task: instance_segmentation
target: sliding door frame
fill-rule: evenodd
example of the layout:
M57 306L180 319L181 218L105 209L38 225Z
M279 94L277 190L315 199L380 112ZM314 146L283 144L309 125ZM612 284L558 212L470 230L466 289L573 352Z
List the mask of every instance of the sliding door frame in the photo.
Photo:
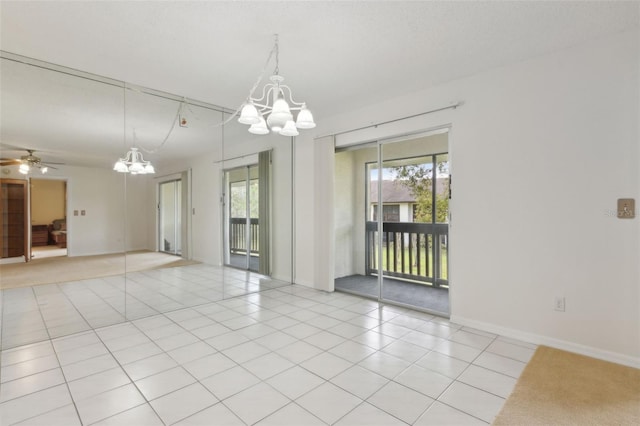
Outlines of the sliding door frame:
M441 133L447 133L447 153L449 157L450 171L451 176L452 124L446 124L426 129L406 133L349 145L348 146L334 147L335 152L355 150L367 147L371 148L376 147L377 165L379 172L377 201L378 209L376 224L378 232L376 240L378 247L376 255L378 264L377 279L377 297L358 293L353 293L365 297L371 298L381 303L403 307L432 314L442 315L443 313L387 299L383 297L384 276L383 271L383 252L382 248L383 236L383 206L382 181L381 177L383 162L383 146L395 143L401 143L406 140L429 136ZM447 273L449 288L449 310L448 314L450 317L452 303L451 290L451 251L448 249L448 269ZM364 207L365 226L369 213L368 209L369 197L368 190L366 192ZM450 200L449 207L449 226L451 226L451 218L452 204ZM369 171L365 167L365 183L369 179L368 175ZM424 156L432 155L436 156L443 153L438 151ZM365 270L368 262L365 258ZM448 242L452 241L449 235Z

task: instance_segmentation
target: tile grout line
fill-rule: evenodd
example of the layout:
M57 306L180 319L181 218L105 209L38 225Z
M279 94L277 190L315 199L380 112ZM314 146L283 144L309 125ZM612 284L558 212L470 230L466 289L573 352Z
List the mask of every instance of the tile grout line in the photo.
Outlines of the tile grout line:
M229 307L225 306L224 307L240 314L240 316L249 316L253 313L259 312L263 310L273 312L279 316L270 319L274 319L280 317L280 316L292 319L298 323L294 325L305 324L309 326L317 328L319 331L303 338L299 338L295 336L291 336L296 339L296 342L306 342L306 339L317 335L321 333L326 332L345 340L342 342L331 346L326 349L319 347L317 348L323 352L314 356L318 356L322 354L327 354L336 356L342 359L351 364L351 368L357 365L361 362L377 352L382 352L383 349L391 344L396 342L403 341L410 344L415 344L408 340L401 339L406 336L397 337L393 336L387 336L391 339L393 339L393 341L379 348L372 348L364 344L364 346L368 347L374 350L374 352L363 359L355 363L347 359L343 358L338 355L333 354L329 351L340 345L347 342L351 342L362 345L362 343L352 340L356 337L360 336L365 333L370 332L377 332L372 330L384 323L389 323L396 326L403 327L409 330L418 332L417 327L407 327L400 324L396 324L389 322L400 315L408 316L414 318L416 318L403 312L398 312L396 316L387 320L381 321L381 318L378 318L378 325L375 327L369 328L365 326L349 323L350 320L332 317L326 312L320 313L316 312L317 315L311 318L303 319L299 319L290 315L290 314L304 310L309 310L309 306L300 306L293 304L290 302L285 302L284 305L294 305L297 309L288 313L281 313L262 306L260 304L250 300L247 298L248 294L246 295L242 295L236 296L232 298L222 300L232 300L238 298L239 301L242 297L246 298L243 301L245 305L249 305L249 304L257 306L260 310L249 312L241 312L236 310L233 306ZM179 321L180 320L175 320L167 315L167 314L172 312L176 312L180 310L192 309L196 311L200 315L206 317L211 320L216 324L223 325L220 321L217 321L208 316L196 310L196 306L183 306L183 307L175 309L165 313L158 313L157 316L162 315L172 323L178 326L185 332L193 336L198 339L197 342L203 343L209 346L214 350L233 362L238 366L244 368L242 364L238 364L222 352L222 350L218 350L210 345L206 340L192 333L192 331L197 329L190 330L183 327ZM332 308L334 308L330 310L333 312L340 310L341 311L346 310L353 313L357 315L356 317L352 318L353 319L357 318L357 316L367 316L366 313L351 311L345 308L347 306L351 306L361 302L356 302L340 307L331 304L327 304L323 302L318 302L304 295L300 295L301 293L294 294L292 291L287 292L281 291L282 294L291 296L292 297L303 298L301 299L312 301L316 304L321 304ZM356 327L360 327L365 331L355 336L347 337L329 330L332 328L337 327L344 324L348 324ZM333 326L327 327L316 327L308 323L308 322L319 316L324 316L338 320L340 323ZM488 346L489 346L501 336L494 336L491 341L491 343L484 348L473 360L469 362L461 360L459 360L468 364L465 368L457 377L464 373L470 367L477 358L486 352L499 356L503 356L508 359L512 359L513 358L487 351ZM159 348L163 353L172 358L167 351L162 348L158 346L156 342L159 339L152 339L147 335L145 331L139 328L140 327L132 322L135 320L129 320L128 323L132 324L135 328L152 342L153 342L155 346ZM274 331L262 336L249 338L249 342L253 342L259 345L261 345L255 341L259 338L265 337L276 332L283 332L287 334L283 329L275 327L271 327ZM97 332L98 328L93 328L92 326L92 330L84 331L85 332L93 331L100 341L106 348L109 354L115 359L115 356L113 356L113 352L106 346L105 341ZM131 382L135 385L137 390L143 397L147 404L149 402L144 395L140 390L135 383L124 369L122 364L116 358L116 362L118 365L125 373ZM317 375L311 371L301 366L300 363L294 363L291 367L275 374L274 376L282 373L291 369L296 366L304 369L312 374ZM420 359L430 353L439 353L434 348L425 348L418 345L417 346L423 349L427 349L424 355L417 359ZM238 331L251 326L245 326L236 329L232 329L227 332L222 334L233 333L239 332L238 333L242 334L240 331ZM260 383L268 385L280 394L281 394L278 390L270 386L266 381L273 377L273 375L263 380L264 379L260 379ZM203 306L209 304L219 304L220 301L213 301L197 306ZM354 409L362 405L362 402L366 402L368 400L363 400L358 397L361 401L357 406L353 408L350 412ZM331 382L333 384L331 380L334 376L329 379L320 378L323 380L323 383ZM203 386L201 382L193 376L187 371L188 374L195 379L195 383L198 383ZM426 412L433 403L433 402L420 414L419 418ZM400 373L394 377L394 379L388 380L403 386L405 386L400 383L396 382L395 379ZM294 400L292 400L284 395L290 402L284 406L288 405L292 402L299 406ZM171 350L177 349L190 345L188 344L172 348ZM277 353L277 349L273 350L267 347L269 351L268 353ZM54 347L54 351L58 362L59 366L61 364ZM257 324L267 325L263 321L257 320ZM153 376L159 374L169 370L163 370L163 371L151 375L146 377ZM226 350L238 346L242 343L223 349ZM63 376L67 384L67 388L70 392L67 381L63 371ZM418 360L410 362L409 366L414 365ZM464 346L468 346L463 343L452 341L453 342ZM427 322L431 322L432 318L428 321L420 318L417 319ZM42 313L39 305L39 310L41 318L43 321ZM380 306L379 308L375 308L367 312L370 313L374 310L382 308ZM184 388L184 387L173 391L166 395L170 394ZM169 338L178 334L173 334L175 335L161 337L164 338ZM182 362L177 365L184 369ZM128 322L124 322L111 326L116 326L121 324L125 324ZM504 375L510 377L509 376L497 371L493 372ZM468 333L474 333L471 331L467 330L462 330ZM226 369L213 375L218 374L230 369ZM451 383L441 394L445 392L451 385ZM224 402L213 395L220 402L224 404ZM315 387L304 394L312 391L318 387ZM187 418L197 413L193 413L186 417ZM450 356L446 354L440 353L440 354L444 356ZM475 388L483 391L492 394L489 392L482 390L484 389ZM79 415L75 406L75 400L74 402L74 406L76 409L76 413ZM260 292L250 293L251 294L259 294ZM441 338L438 336L429 335L437 338ZM121 350L129 349L133 347L124 348ZM459 380L455 378L452 383ZM107 301L101 296L99 296L101 299ZM463 329L459 328L456 332L460 331ZM298 396L297 400L299 398L305 394ZM447 337L442 340L449 340ZM307 411L304 407L300 407L304 410ZM49 337L49 341L52 341L51 337ZM262 355L251 359L256 359ZM481 368L485 368L487 367L477 366ZM467 386L474 387L465 383ZM103 326L102 329L109 326ZM515 361L522 362L518 360L513 359ZM486 369L489 371L494 371L490 369ZM139 346L140 345L135 345L132 347ZM206 355L198 359L208 356ZM142 358L143 359L150 358L148 357ZM267 417L274 413L272 413L265 417ZM47 334L49 334L48 329L47 330ZM210 338L217 337L217 335ZM338 375L343 373L341 371ZM226 398L232 397L231 395ZM151 318L150 316L145 318ZM454 357L450 358L458 359ZM121 414L117 413L113 415ZM112 417L111 415L107 418ZM151 316L156 316L155 314ZM479 336L483 335L477 334ZM483 337L488 337L487 335ZM469 346L471 348L475 348L470 346ZM235 368L234 366L230 368ZM459 383L464 383L463 381ZM381 407L376 407L379 409ZM275 411L276 413L279 409ZM229 410L232 412L234 410ZM214 376L212 375L207 377ZM428 333L424 333L428 335ZM146 343L142 343L141 345ZM312 344L314 347L316 346ZM308 358L310 359L314 357ZM339 387L339 385L338 388L343 389ZM136 407L132 407L131 409ZM387 354L393 356L393 355Z
M60 371L64 380L64 384L67 390L69 397L70 398L77 416L81 422L81 419L78 408L72 396L68 381L65 374L56 349L47 327L47 334L51 343L55 358L56 358ZM35 298L37 304L37 297L32 287L31 286ZM40 309L40 305L38 303L38 309L42 317L42 314ZM30 417L31 418L38 417L38 416L49 412ZM29 418L21 420L21 421L28 420ZM61 408L60 406L55 409ZM48 412L54 411L53 409ZM44 323L44 317L42 319ZM46 328L46 322L45 325Z

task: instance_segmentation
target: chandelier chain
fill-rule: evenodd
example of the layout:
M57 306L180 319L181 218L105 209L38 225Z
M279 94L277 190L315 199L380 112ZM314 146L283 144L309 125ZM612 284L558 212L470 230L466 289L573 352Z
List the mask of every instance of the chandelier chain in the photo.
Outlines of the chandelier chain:
M190 114L194 118L199 121L205 121L198 116L191 107L186 97L183 98L178 107L171 125L166 135L160 144L154 149L148 149L138 143L136 144L140 150L148 154L154 154L159 152L165 146L180 120L181 115L186 108ZM249 92L247 101L250 101L258 87L264 79L274 55L276 64L274 74L279 76L279 35L274 33L274 45L271 50L257 79ZM232 113L225 120L223 115L223 120L218 123L209 124L205 127L214 128L226 125L234 119L240 112L244 104L243 103ZM124 101L126 106L126 90L130 89L124 84ZM126 142L126 130L125 132L125 144ZM125 122L126 120L126 112L125 114Z
M279 75L279 38L278 34L275 34L274 36L275 40L275 44L274 46L276 58L276 66L274 72L275 75Z
M167 134L163 140L157 148L149 150L144 148L143 146L139 145L139 148L143 151L148 154L154 154L160 151L164 146L167 142L170 136L173 132L177 123L178 123L183 106L183 102L181 102L177 110L171 126Z
M258 77L250 91L247 99L250 99L253 95L255 91L263 80L266 74L270 63L275 53L276 61L275 75L279 73L279 38L278 33L274 35L275 42L273 47L270 52ZM146 153L151 154L159 152L166 143L173 132L180 118L180 114L185 106L196 120L203 121L193 110L186 97L183 97L183 101L180 103L172 124L166 136L161 144L156 149L148 150L141 146L140 149ZM228 118L218 123L208 124L206 127L214 128L226 125L234 119L242 109L243 104L241 104Z

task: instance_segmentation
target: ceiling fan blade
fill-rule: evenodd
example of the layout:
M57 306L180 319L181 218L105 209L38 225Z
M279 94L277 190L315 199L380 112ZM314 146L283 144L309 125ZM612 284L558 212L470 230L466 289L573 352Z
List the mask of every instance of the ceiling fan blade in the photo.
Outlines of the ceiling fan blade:
M10 159L0 159L0 166L4 166L17 165L21 164L21 162L20 160Z
M0 150L22 151L27 151L27 149L25 148L12 145L3 143L0 143Z
M51 163L41 163L39 167L40 168L46 167L47 168L51 169L58 170L58 168L50 165ZM52 163L54 164L59 164L57 163Z
M57 162L41 161L41 164L48 165L64 165L67 163Z

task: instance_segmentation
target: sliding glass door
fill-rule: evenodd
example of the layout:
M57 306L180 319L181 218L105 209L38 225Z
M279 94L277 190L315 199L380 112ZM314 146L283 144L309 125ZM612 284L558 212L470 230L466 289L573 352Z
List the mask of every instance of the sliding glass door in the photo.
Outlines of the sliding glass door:
M439 132L347 148L336 151L335 174L335 228L336 242L335 289L372 297L378 300L417 308L435 313L447 315L449 311L448 284L448 227L449 183L448 132Z
M271 199L272 195L271 178L272 151L263 151L250 158L258 162L229 169L224 171L224 201L223 210L225 218L224 223L224 264L240 269L256 272L264 276L271 276L272 261L271 214Z
M259 223L259 207L257 165L251 165L233 169L225 172L225 179L228 198L226 217L226 230L227 238L225 264L241 269L247 270L258 271L259 267L259 251L258 247L259 239L258 235Z
M178 255L182 255L182 181L179 179L174 181L163 182L159 184L159 202L158 206L159 216L159 251L171 254Z
M376 224L372 217L373 212L368 201L376 194L371 194L371 187L377 187L377 173L378 149L377 144L373 143L340 150L335 153L334 204L336 209L334 214L335 234L335 289L378 299L380 292L379 282L376 271L370 272L376 266L375 255L378 244L376 237Z
M423 144L410 140L381 145L381 170L375 193L371 198L371 218L378 232L372 272L381 276L381 300L416 307L434 312L445 314L449 313L448 282L448 216L449 194L449 164L447 152L421 155L425 150Z

